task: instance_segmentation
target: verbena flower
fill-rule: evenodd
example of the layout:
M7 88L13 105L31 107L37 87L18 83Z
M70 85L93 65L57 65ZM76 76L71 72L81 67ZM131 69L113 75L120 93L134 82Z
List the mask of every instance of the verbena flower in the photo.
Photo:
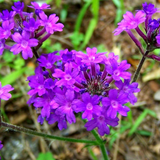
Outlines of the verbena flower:
M25 31L23 31L21 36L21 34L17 32L12 35L12 37L14 41L15 42L17 43L13 45L10 51L14 53L12 54L16 54L15 55L20 53L21 51L22 53L22 57L25 59L29 58L28 57L32 58L33 57L33 53L31 47L37 46L38 44L38 40L34 38L30 38L30 33Z
M11 98L11 94L7 92L9 92L13 90L15 89L10 85L6 85L2 87L1 82L0 81L0 99L7 100L9 100Z
M16 12L14 11L10 11L10 12L7 10L3 10L1 14L0 12L0 21L8 21L13 22L14 21L13 17L15 16Z
M3 39L1 40L0 41L0 55L2 55L5 48L5 40Z
M36 2L31 2L32 6L27 6L34 9L38 9L42 10L47 9L51 9L50 6L51 5L49 5L45 3L44 2L41 6Z
M41 19L40 24L41 22L41 25L45 27L47 33L53 34L54 32L58 31L62 31L62 30L64 26L62 23L57 23L58 19L59 20L58 16L55 15L57 14L51 14L48 19L47 15L43 12L42 12L40 13L39 14L39 15Z
M6 38L4 39L8 39L8 38L11 34L11 30L13 29L14 25L14 23L9 23L9 21L5 21L2 23L2 27L0 27L0 35L1 39Z
M22 12L24 8L24 3L19 1L18 2L14 2L14 6L12 6L12 9L17 12Z
M89 131L97 127L99 135L109 134L109 126L114 126L118 125L117 113L127 117L127 113L130 109L124 104L128 102L135 103L137 100L134 95L134 93L139 91L137 83L130 83L130 79L131 75L127 70L130 66L126 61L118 62L118 56L115 56L114 53L110 53L107 58L104 54L106 53L97 53L97 48L86 48L86 54L81 52L64 50L59 51L60 54L55 55L57 52L44 55L44 54L38 59L40 66L36 70L35 75L28 77L29 83L31 89L29 93L31 97L28 104L33 104L35 108L39 108L41 112L38 118L38 122L42 124L45 118L50 125L58 121L58 126L60 130L67 127L67 123L76 123L76 113L82 113L82 119L86 119L89 121L84 125ZM49 72L50 76L42 71L41 67L45 67ZM39 77L41 77L41 82L39 85ZM44 87L39 87L40 84Z
M3 147L2 141L1 140L0 143L0 151Z

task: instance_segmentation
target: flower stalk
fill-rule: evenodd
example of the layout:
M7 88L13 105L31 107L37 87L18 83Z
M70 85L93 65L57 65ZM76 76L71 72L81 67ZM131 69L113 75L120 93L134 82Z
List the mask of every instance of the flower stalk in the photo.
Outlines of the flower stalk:
M84 143L89 144L96 145L100 144L96 141L88 140L81 139L77 139L64 137L55 136L44 133L39 132L35 131L22 127L10 124L2 121L1 124L1 126L14 131L23 132L30 135L33 135L45 138L46 139L52 139L62 141L64 141L76 143Z

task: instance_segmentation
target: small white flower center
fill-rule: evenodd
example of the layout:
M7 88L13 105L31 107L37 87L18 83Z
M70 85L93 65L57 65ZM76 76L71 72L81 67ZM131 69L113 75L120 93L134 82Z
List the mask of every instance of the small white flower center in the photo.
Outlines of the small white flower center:
M86 107L87 110L92 110L93 109L93 105L90 103L88 103Z
M23 48L27 48L28 46L28 41L24 40L22 40L21 45Z
M116 109L117 107L118 109L118 102L114 100L111 101L111 106Z

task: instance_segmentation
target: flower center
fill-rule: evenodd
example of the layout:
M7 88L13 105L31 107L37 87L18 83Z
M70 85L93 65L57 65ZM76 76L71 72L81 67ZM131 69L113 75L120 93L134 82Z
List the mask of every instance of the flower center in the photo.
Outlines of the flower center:
M68 74L67 73L64 77L64 79L68 81L72 79L72 77Z
M117 107L118 109L118 102L114 100L111 101L111 106L116 109Z
M86 107L87 110L92 110L93 109L93 105L90 103L88 103Z
M49 63L46 64L47 68L51 68L52 67L51 63L47 62Z
M120 75L120 71L119 70L115 70L113 74L116 76L119 76Z
M101 123L103 123L105 119L106 118L102 115L101 114L98 118L98 121Z
M28 41L24 40L22 40L21 45L23 48L27 48L28 46Z
M129 90L128 86L124 86L123 89L124 92L129 92Z

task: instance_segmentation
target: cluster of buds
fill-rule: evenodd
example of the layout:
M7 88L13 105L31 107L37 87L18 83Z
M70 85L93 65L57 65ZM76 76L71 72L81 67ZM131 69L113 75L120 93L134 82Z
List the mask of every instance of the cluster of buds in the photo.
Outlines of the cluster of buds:
M147 2L146 2L142 4L143 8L142 10L138 10L134 17L133 12L128 11L123 15L123 19L122 21L118 23L118 27L114 30L114 35L119 35L122 31L126 31L128 34L138 47L143 55L144 55L144 53L146 57L154 59L160 61L160 57L156 55L152 54L148 55L148 53L154 50L155 49L160 48L160 19L152 19L153 14L160 12L160 10L157 8L152 4L147 4ZM146 55L142 47L142 45L134 35L131 30L134 29L135 29L136 32L142 37L145 42L147 47L146 48L147 53ZM144 23L144 30L141 30L139 26Z

